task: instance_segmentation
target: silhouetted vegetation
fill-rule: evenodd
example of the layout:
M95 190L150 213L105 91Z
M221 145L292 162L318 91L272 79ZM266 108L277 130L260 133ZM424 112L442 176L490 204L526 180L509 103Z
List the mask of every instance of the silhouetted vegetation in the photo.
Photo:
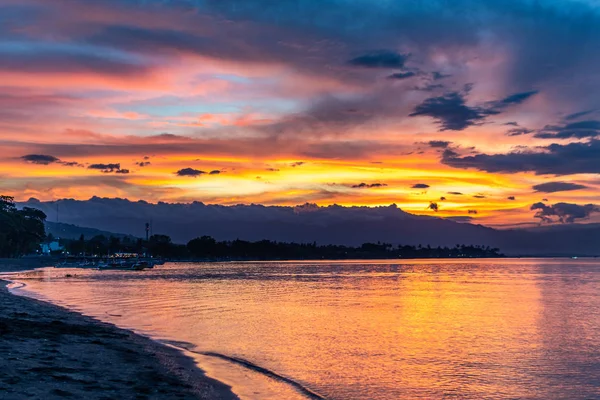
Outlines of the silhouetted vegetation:
M405 258L448 258L471 257L500 257L499 249L481 246L464 246L458 245L454 248L442 247L433 248L429 247L401 245L395 246L388 243L365 243L358 247L335 245L318 245L314 243L306 244L275 242L266 240L255 242L251 242L240 240L218 242L208 235L191 240L187 245L187 249L194 258L222 259L226 258L259 260L274 259L382 259Z
M25 206L21 211L16 208L13 197L7 196L0 196L0 257L18 257L25 254L34 253L39 249L39 245L45 238L45 229L44 224L46 216L42 211Z
M102 255L118 253L146 253L153 256L174 259L203 260L287 260L346 259L446 258L480 258L501 257L499 249L481 246L471 246L457 245L453 248L422 246L394 245L386 243L366 243L358 247L335 245L318 245L314 243L287 243L264 240L255 242L239 240L220 242L209 236L204 236L191 240L187 245L173 244L167 235L152 235L149 240L109 237L100 235L87 240L82 237L78 240L60 240L71 255Z

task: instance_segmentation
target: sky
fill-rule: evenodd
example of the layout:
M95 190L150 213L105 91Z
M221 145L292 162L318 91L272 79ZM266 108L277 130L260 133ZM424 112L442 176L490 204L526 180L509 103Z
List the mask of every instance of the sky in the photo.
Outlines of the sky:
M295 205L304 203L379 206L393 204L406 211L501 227L532 224L600 222L600 73L600 2L579 0L516 1L266 0L0 0L0 193L14 196L17 200L106 197L155 202L201 202L226 205L237 204Z

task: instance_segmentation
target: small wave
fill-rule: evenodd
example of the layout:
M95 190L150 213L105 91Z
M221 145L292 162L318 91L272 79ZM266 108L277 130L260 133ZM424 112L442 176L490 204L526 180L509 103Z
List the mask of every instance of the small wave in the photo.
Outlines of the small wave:
M196 346L193 343L171 340L160 340L160 342L189 351L189 352L205 356L218 358L241 366L266 376L277 381L282 382L291 386L297 391L308 398L314 400L326 400L324 397L312 391L301 384L291 379L281 375L266 368L262 367L242 358L228 356L220 353L212 352L205 352L193 350Z
M213 352L201 352L191 350L190 351L201 355L218 358L241 366L262 374L278 381L283 382L291 386L299 392L307 397L307 398L315 400L326 400L325 398L307 388L301 384L291 379L263 367L257 365L247 360L241 358L229 356Z
M26 285L25 283L16 281L13 281L6 279L3 280L10 282L6 286L9 290L10 291L17 289L21 289L25 287Z
M183 341L164 339L160 339L159 342L166 344L183 349L187 351L194 352L194 353L203 354L193 350L193 349L197 346L192 343Z

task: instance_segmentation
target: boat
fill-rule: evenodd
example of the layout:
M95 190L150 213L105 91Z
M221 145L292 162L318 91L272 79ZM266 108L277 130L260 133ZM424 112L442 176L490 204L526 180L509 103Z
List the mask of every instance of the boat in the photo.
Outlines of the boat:
M98 269L102 269L121 270L127 270L132 269L133 263L129 262L125 260L114 260L114 259L106 262L102 262L98 264Z
M149 262L145 260L140 260L138 261L133 263L131 267L131 269L136 270L141 270L146 269L153 268L153 265Z
M106 261L102 261L97 264L99 270L131 270L140 271L145 269L149 269L153 268L155 264L154 261L143 259L113 259Z

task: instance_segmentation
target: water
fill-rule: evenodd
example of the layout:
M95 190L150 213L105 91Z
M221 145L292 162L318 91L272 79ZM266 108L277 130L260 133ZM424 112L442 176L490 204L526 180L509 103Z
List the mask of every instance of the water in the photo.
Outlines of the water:
M42 298L194 351L193 355L209 374L232 385L235 392L247 399L291 399L308 397L298 389L303 388L328 399L413 399L417 398L504 399L579 399L600 398L600 262L595 260L518 260L326 262L167 264L151 271L136 272L46 269L18 277L28 286L16 291ZM290 380L286 381L229 361L227 357L241 358Z

